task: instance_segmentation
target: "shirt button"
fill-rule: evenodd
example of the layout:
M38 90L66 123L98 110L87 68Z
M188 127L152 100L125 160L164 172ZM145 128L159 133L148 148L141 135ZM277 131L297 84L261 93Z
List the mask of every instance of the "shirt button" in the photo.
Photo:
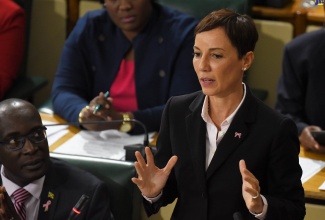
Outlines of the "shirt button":
M203 192L202 194L202 198L205 198L205 193Z
M164 40L163 37L159 37L158 39L158 43L161 44L162 44Z
M96 71L96 67L94 66L92 66L92 71Z
M164 70L160 70L159 72L159 76L162 78L165 77L166 74Z

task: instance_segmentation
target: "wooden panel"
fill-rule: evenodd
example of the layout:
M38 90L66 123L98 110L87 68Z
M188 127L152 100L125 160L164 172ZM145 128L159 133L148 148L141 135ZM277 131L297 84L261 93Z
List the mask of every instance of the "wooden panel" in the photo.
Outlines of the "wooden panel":
M307 25L322 25L325 19L323 6L317 6L309 8L304 8L301 4L301 0L294 0L283 8L276 8L261 6L253 6L252 11L252 17L260 19L265 19L290 22L294 27L293 33L294 37L306 32Z
M66 0L67 8L67 23L66 36L68 36L74 27L76 23L79 18L80 14L80 2L83 1L95 2L99 2L99 0Z

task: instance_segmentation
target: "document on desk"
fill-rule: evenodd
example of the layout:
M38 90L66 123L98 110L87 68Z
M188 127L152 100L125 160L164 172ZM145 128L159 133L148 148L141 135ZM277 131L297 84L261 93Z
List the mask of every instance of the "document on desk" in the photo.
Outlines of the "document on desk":
M68 129L67 131L68 126L66 125L62 125L58 126L48 126L46 132L48 141L48 145L50 146L59 139L68 133ZM44 125L53 124L57 124L52 122L43 120L42 122Z
M144 139L144 135L131 135L114 130L96 131L92 131L82 130L76 134L70 139L65 142L60 146L52 152L67 154L79 155L92 157L111 158L109 159L123 160L125 157L125 151L124 146L134 144L142 144ZM148 137L152 137L155 133L151 133Z
M316 160L300 157L299 158L299 163L302 169L303 173L301 179L302 183L304 183L313 176L325 167L325 162L320 160Z

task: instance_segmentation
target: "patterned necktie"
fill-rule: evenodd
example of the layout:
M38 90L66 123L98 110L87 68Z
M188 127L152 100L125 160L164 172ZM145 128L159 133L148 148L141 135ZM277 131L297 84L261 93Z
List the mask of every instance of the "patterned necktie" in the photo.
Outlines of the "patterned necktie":
M14 206L18 215L20 216L21 220L25 220L26 218L26 211L24 203L31 195L30 193L23 188L21 188L17 190L13 193L13 196L15 201Z

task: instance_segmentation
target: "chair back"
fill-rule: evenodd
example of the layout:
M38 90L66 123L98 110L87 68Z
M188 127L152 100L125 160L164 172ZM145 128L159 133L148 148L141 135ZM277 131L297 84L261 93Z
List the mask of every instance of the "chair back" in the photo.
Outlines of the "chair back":
M14 0L15 4L16 2L20 7L24 9L26 15L26 19L25 38L25 47L24 54L21 65L20 71L18 75L17 76L25 75L25 74L27 67L27 61L28 51L29 43L28 45L30 34L30 28L31 18L32 6L33 0L27 0L29 1L23 0Z
M252 87L266 90L269 93L265 101L264 101L269 107L274 108L276 100L277 94L277 87L278 81L281 71L283 53L283 49L286 44L293 39L293 28L292 24L288 22L276 21L272 21L259 19L255 19L254 21L259 34L259 39L256 45L255 52L254 50L255 56L253 63L251 67L248 71L248 81L250 86Z
M63 160L82 169L91 173L96 176L107 184L109 191L110 198L111 204L111 209L113 213L115 220L140 220L142 203L142 198L140 192L135 184L131 180L131 178L136 176L136 172L133 162L121 161L108 159L71 155L62 154L54 153L50 153L50 156L56 158Z
M67 26L66 32L66 36L68 36L73 29L77 22L80 16L82 15L81 2L85 2L92 3L92 4L95 8L97 7L101 7L103 1L101 0L66 0L67 12L66 28ZM86 10L93 8L92 5L90 8L89 6Z
M33 103L33 96L41 89L47 85L48 81L47 77L39 76L28 76L27 71L27 66L29 47L30 31L31 17L33 0L13 0L24 9L26 15L25 42L24 54L22 60L20 69L17 75L17 79L13 83L11 87L3 99L12 98L19 98L27 100Z

